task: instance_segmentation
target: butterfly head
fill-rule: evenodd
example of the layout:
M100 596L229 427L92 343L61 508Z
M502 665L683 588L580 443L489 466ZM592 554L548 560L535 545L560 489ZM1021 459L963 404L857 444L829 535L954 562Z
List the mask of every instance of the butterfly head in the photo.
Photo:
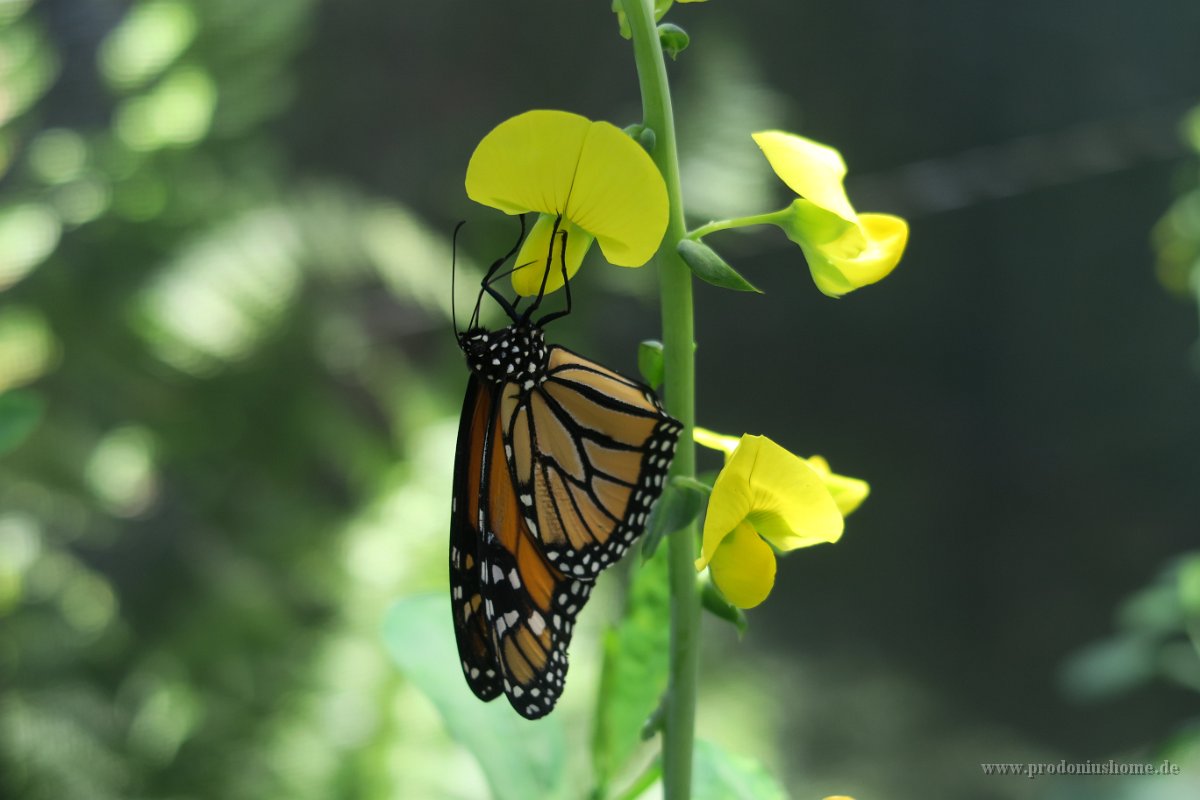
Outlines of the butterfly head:
M511 382L520 384L529 389L544 378L548 356L548 352L541 329L533 325L512 325L497 331L489 331L478 326L458 334L459 345L465 354L469 368L484 380L492 383Z

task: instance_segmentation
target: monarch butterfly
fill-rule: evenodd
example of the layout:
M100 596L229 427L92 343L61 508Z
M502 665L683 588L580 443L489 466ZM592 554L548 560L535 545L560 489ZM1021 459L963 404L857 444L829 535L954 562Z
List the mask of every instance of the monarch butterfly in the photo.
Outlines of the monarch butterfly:
M649 388L560 346L545 344L543 326L571 311L570 289L565 270L566 233L554 228L546 267L549 272L555 241L561 234L566 308L532 319L545 293L546 277L531 305L521 312L491 285L500 266L515 254L526 231L522 216L520 237L510 252L492 264L485 278L467 331L455 333L471 371L460 422L454 472L450 548L451 603L460 661L467 683L477 697L487 702L504 693L518 714L533 720L550 713L562 692L574 622L601 571L616 562L643 529L648 512L661 493L682 425L664 411ZM477 325L480 301L486 292L507 312L512 324L494 333Z

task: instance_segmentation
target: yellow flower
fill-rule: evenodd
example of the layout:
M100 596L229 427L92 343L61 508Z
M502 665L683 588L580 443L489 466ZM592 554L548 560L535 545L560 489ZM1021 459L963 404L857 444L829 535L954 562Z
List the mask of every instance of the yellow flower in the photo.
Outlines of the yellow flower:
M806 459L807 464L816 471L829 491L843 516L848 516L859 507L869 494L870 488L868 483L862 480L833 473L827 461L819 455L814 455Z
M826 459L819 455L813 455L803 460L818 474L833 498L843 516L849 516L869 496L870 488L868 483L863 480L833 473ZM701 427L695 427L693 433L694 441L704 447L724 452L727 460L733 454L741 440L737 437L724 435Z
M839 539L844 528L843 513L817 469L764 436L743 435L715 480L704 524L701 556L696 562L697 571L709 567L712 580L730 602L741 608L752 608L762 602L772 589L776 570L775 549L783 552ZM729 452L732 438L697 430L696 442Z
M837 297L886 277L898 264L907 243L908 225L902 218L885 214L858 214L851 205L843 186L846 168L839 151L803 137L780 131L764 131L751 134L777 175L802 198L793 202L778 222L788 236L803 249L817 287L826 295Z
M615 126L563 111L535 110L510 118L489 132L475 149L466 171L466 190L469 198L512 215L535 211L541 215L532 228L517 257L516 265L528 265L513 272L513 286L519 295L537 295L552 252L547 293L563 286L560 238L551 249L550 239L556 218L561 218L557 230L567 232L566 264L568 277L577 271L594 238L608 261L617 266L638 267L653 257L667 228L668 202L665 184L654 162L640 145Z

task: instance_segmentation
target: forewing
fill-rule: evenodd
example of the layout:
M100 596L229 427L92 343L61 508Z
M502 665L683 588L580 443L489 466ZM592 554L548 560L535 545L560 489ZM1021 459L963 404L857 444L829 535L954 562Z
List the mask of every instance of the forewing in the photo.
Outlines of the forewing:
M484 610L484 598L480 583L481 553L480 515L482 501L484 440L496 417L495 396L498 392L472 375L469 381L460 424L454 471L450 549L450 583L454 628L464 677L475 695L486 702L500 695L502 684L490 626Z
M682 426L665 412L649 388L556 345L550 349L546 379L529 391L519 392L511 383L503 394L500 417L506 424L506 447L522 512L547 559L565 574L588 581L619 558L642 531L650 508L661 494Z

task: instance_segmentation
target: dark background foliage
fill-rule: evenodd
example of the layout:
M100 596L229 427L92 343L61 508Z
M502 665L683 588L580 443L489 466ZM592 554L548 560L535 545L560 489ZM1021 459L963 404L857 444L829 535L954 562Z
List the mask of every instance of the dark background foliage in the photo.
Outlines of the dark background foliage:
M465 199L461 179L472 147L494 123L530 107L562 108L627 125L639 117L633 61L604 2L433 3L45 0L0 5L6 117L0 132L0 387L35 408L33 434L0 459L0 795L25 798L474 796L455 784L463 762L425 702L388 667L378 631L389 598L444 585L444 521L454 422L465 373L451 339L448 232L465 217L466 270L506 249L516 226ZM671 11L693 42L672 67L691 221L782 206L785 196L746 134L781 126L841 148L857 208L905 214L913 224L910 249L893 277L836 302L816 293L797 249L770 231L710 240L765 296L697 289L700 422L716 430L760 432L873 484L841 543L792 555L740 646L713 626L703 729L745 730L797 797L842 791L875 798L1077 796L1186 797L1187 786L1033 783L980 778L978 763L1157 757L1194 716L1198 668L1146 646L1126 658L1071 660L1087 646L1158 612L1121 603L1197 542L1200 525L1200 388L1194 366L1195 310L1158 283L1149 231L1197 172L1179 125L1200 94L1200 7L1193 2L815 3L716 0ZM577 311L554 335L630 373L637 341L656 335L653 274L596 264L580 272ZM587 642L573 660L573 678L586 683Z

